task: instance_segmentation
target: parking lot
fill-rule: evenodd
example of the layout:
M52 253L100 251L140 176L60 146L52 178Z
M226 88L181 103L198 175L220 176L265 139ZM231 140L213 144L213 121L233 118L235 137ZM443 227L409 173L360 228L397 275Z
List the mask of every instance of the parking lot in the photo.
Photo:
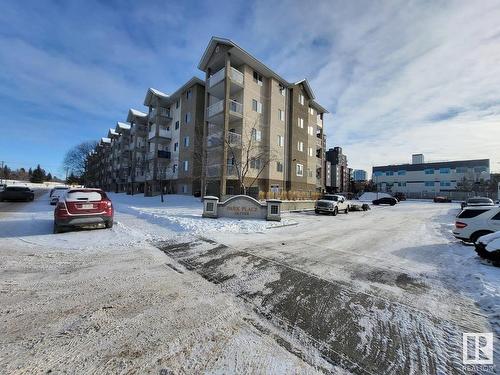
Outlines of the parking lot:
M497 311L500 280L498 270L480 261L471 247L462 245L450 233L459 205L424 202L404 202L393 207L372 207L371 211L327 216L307 212L284 214L283 225L266 227L262 222L201 219L199 201L167 196L164 209L145 198L111 195L116 207L115 226L110 230L80 231L55 235L51 233L51 208L43 196L31 203L21 203L17 211L0 215L0 249L3 254L0 302L2 308L0 365L11 372L84 371L121 368L125 371L158 371L163 368L173 371L214 372L317 373L463 373L461 340L463 332L499 332Z

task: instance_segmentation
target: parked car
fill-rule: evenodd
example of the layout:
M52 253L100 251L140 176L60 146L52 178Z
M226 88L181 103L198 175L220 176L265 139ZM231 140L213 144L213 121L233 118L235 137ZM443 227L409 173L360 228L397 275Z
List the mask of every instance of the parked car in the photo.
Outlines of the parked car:
M0 201L34 201L34 191L28 187L18 186L6 186L3 191L0 191Z
M455 227L452 234L457 238L466 242L471 242L475 243L479 237L496 231L500 231L500 207L496 206L478 206L474 207L467 207L458 214L456 218Z
M320 199L316 201L315 206L315 214L323 213L327 213L336 216L338 212L343 211L347 214L349 211L349 203L344 196L331 194L327 194Z
M485 197L471 197L466 200L466 201L461 203L461 205L462 209L466 207L475 206L494 206L495 204L493 200L489 198Z
M63 186L55 186L51 191L49 195L49 203L52 205L58 204L57 203L60 197L66 193L69 189L69 187Z
M93 226L98 224L102 224L107 228L113 228L114 210L111 200L107 196L105 192L100 189L94 189L78 188L76 189L70 189L60 198L54 211L54 233L60 233L64 228L75 227L80 227Z
M399 201L403 201L407 199L405 194L401 192L397 192L394 194L394 198L395 198Z
M8 186L5 184L0 184L0 191L6 190L4 189Z
M495 266L500 267L500 231L480 237L475 243L475 251L480 257L489 261Z
M451 203L452 201L448 197L442 196L437 196L433 198L434 203Z
M398 202L398 200L396 198L392 197L383 197L372 201L372 204L377 205L389 205L393 206L397 204Z

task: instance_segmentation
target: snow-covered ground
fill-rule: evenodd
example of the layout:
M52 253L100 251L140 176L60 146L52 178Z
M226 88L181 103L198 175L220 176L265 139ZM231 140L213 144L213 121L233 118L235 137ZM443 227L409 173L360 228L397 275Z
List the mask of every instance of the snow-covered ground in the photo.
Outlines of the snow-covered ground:
M472 247L460 244L450 233L459 205L422 202L404 202L393 207L372 207L371 211L333 217L302 213L286 213L281 224L253 220L203 219L201 200L192 197L167 195L163 204L158 197L127 196L123 194L110 194L116 209L114 229L81 231L52 235L52 209L45 195L31 203L0 203L0 368L9 373L74 372L157 372L163 368L176 373L408 373L464 373L461 363L461 333L493 331L500 337L500 270L478 259ZM499 361L498 341L495 342L495 362Z

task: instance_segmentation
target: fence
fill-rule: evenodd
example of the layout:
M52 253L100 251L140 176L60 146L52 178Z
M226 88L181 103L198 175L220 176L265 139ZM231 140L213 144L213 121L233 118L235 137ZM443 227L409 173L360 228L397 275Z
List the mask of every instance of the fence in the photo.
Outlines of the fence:
M409 192L405 193L407 199L432 199L437 196L443 196L448 198L452 200L464 201L471 197L477 196L486 197L496 200L498 199L496 192L474 192L452 191L442 191L438 193L434 192Z

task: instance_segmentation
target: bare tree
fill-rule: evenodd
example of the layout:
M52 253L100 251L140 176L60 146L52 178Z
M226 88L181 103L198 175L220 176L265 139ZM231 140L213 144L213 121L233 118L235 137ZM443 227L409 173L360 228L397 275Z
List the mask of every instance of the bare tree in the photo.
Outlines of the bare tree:
M63 163L63 167L67 172L72 173L76 176L80 177L84 177L87 171L88 162L88 158L97 145L97 141L85 141L75 146L66 153Z
M255 121L252 127L244 134L240 136L234 133L229 133L224 141L227 147L228 152L228 156L231 160L233 164L226 163L233 167L236 173L240 187L240 192L246 195L249 188L255 184L261 175L271 162L277 160L277 155L270 147L261 142L262 136L260 131L256 126L257 121Z

